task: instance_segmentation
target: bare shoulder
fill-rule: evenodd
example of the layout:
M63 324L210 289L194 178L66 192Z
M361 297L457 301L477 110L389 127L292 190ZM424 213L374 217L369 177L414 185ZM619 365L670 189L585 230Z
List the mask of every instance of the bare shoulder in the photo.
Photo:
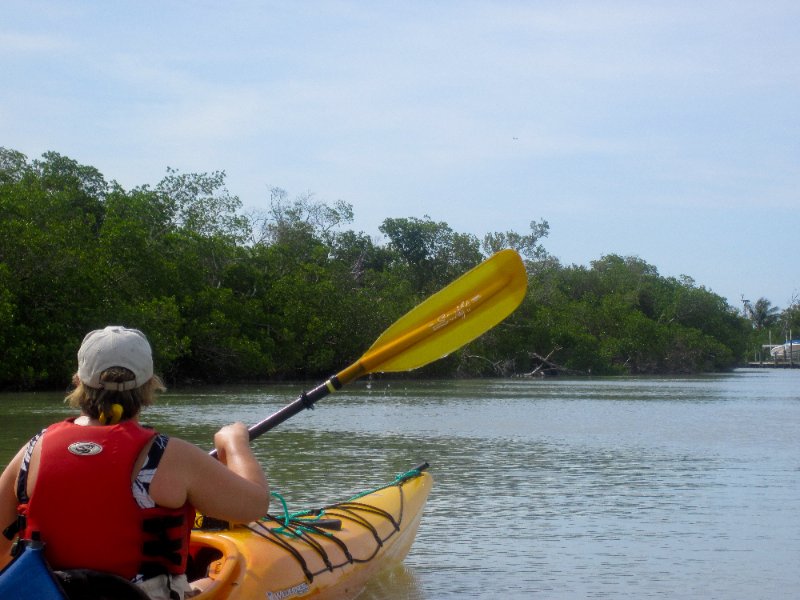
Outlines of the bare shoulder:
M194 484L198 477L202 477L202 471L208 468L213 459L199 448L190 443L175 437L170 437L150 486L150 495L158 505L176 508L181 506L185 503Z
M214 472L224 467L206 452L193 444L180 438L170 437L159 466L159 470L168 473L171 481L182 481L186 487L191 487L194 481L207 475L209 471Z
M168 490L163 488L158 491L170 496L171 503L167 506L175 506L178 500L188 500L200 511L207 515L237 522L247 522L265 514L269 504L269 495L267 487L251 481L235 472L218 460L194 445L178 438L170 438L162 460L162 466L166 467L164 477L159 483L165 486L180 480L183 494L178 495L176 489ZM155 477L151 489L151 496L153 487L156 483Z
M170 436L165 451L164 456L162 460L180 460L203 461L207 459L214 461L212 457L195 445L180 438Z
M179 438L170 437L158 470L165 470L173 481L177 479L183 482L188 490L194 489L220 479L229 483L238 482L239 478L224 465L197 446Z

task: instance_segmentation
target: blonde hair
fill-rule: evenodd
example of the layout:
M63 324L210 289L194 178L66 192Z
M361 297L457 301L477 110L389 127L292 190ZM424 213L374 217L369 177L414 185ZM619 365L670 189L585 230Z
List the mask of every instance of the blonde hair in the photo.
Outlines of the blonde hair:
M120 420L126 420L136 417L143 407L152 405L157 392L165 391L165 387L161 379L155 375L143 385L130 390L120 390L90 387L81 382L77 373L73 377L73 384L77 387L64 399L70 406L79 409L91 418L104 421L103 415L113 415L113 405L119 405L122 410ZM132 371L122 367L112 367L102 372L100 376L100 382L121 383L132 381L135 377Z

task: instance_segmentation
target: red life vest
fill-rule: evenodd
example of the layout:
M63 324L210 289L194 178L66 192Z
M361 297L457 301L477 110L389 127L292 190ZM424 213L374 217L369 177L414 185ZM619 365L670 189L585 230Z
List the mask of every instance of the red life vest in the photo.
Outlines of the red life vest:
M139 507L132 493L133 471L143 448L157 433L128 420L112 426L79 426L70 419L49 427L39 441L41 454L36 483L27 504L20 505L20 513L25 516L25 538L38 530L44 543L47 560L53 568L61 570L81 568L113 573L130 580L141 573L145 578L166 572L177 574L185 572L190 534L196 510L188 503L179 509Z

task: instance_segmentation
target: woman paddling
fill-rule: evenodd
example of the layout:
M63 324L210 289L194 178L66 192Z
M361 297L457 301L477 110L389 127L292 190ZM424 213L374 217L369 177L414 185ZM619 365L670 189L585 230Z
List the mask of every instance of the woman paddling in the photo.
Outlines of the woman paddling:
M7 556L15 532L27 539L37 532L44 542L47 560L55 570L90 569L118 575L135 583L153 599L182 599L191 592L185 576L190 533L196 510L211 517L244 523L266 515L270 495L266 478L250 448L248 432L242 422L224 427L214 437L218 460L192 444L139 425L140 409L151 404L156 393L165 387L154 373L150 344L140 331L115 325L88 333L78 352L78 370L73 380L76 387L66 400L81 411L80 416L49 426L22 448L0 476L0 528L9 526L0 539L0 555Z

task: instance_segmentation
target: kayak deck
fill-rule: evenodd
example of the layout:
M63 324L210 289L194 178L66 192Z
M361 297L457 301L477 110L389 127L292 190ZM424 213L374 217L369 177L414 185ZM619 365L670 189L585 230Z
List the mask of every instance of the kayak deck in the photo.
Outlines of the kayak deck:
M319 509L280 517L270 516L244 526L215 528L214 520L206 520L202 527L192 532L190 581L203 592L193 598L197 600L261 598L276 600L307 597L345 599L353 598L360 593L369 579L379 571L401 562L407 555L415 538L433 479L424 465L397 477L395 481L383 487Z

